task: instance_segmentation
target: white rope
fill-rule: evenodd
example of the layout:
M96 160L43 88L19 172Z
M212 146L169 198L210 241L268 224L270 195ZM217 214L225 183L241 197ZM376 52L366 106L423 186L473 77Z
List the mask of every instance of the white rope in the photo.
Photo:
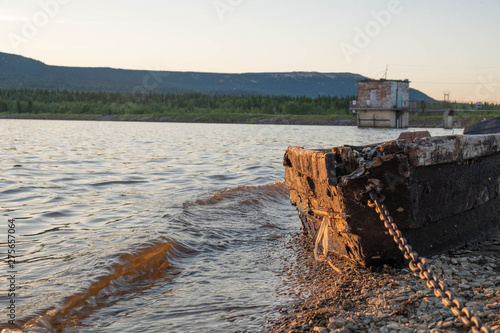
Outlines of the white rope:
M318 253L319 245L321 242L322 244L323 250L323 254L326 258L327 252L328 254L329 234L328 230L329 220L327 215L323 219L319 229L317 235L315 243L314 253L315 259L319 261L320 257Z

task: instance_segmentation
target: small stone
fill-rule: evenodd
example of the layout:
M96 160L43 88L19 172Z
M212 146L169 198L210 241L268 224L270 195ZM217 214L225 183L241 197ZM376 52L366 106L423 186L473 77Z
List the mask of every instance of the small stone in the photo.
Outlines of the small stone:
M486 308L491 309L496 309L500 307L500 305L497 301L496 303L488 304L487 303Z
M325 327L321 327L315 326L313 329L314 332L325 333L329 333L329 332Z
M455 265L459 263L458 262L456 258L451 258L450 262Z
M444 322L443 322L441 326L441 328L450 328L448 327L452 326L453 323L448 321Z
M484 309L484 313L483 311L482 315L487 317L491 315L494 315L495 311L493 310L491 310L485 307Z
M342 328L339 328L331 331L330 333L332 332L339 333L352 333L352 330L346 327Z
M484 288L493 287L495 285L492 281L486 281L480 286Z
M379 331L381 333L389 333L389 329L385 326L382 326Z
M398 324L394 322L393 322L387 325L387 327L388 329L395 330L400 328L399 324Z
M347 319L343 318L332 317L328 319L330 323L329 327L330 329L335 328L341 328L345 326L347 322Z
M472 298L475 300L481 299L485 297L485 294L483 293L481 293L476 295Z
M472 272L468 270L465 269L461 270L458 274L459 276L466 277L470 277L472 276Z
M431 320L432 320L432 316L431 314L428 314L420 316L420 319L425 322L427 322Z
M488 288L484 290L484 294L487 296L491 296L491 295L495 294L496 290L493 288Z
M466 301L465 306L471 310L476 310L478 307L478 303L476 302L467 302Z
M356 322L354 320L350 319L348 319L347 324L344 326L351 328L355 326L356 324Z

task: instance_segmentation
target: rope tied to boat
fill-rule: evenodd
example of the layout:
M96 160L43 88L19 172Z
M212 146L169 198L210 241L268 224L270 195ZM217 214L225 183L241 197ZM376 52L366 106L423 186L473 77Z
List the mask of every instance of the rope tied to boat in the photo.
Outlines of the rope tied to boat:
M319 229L318 230L316 238L314 252L315 260L320 260L320 256L318 253L319 248L319 244L321 243L323 248L323 256L326 257L328 252L329 236L328 228L329 222L329 218L325 215L323 219Z
M480 319L470 310L462 305L462 302L453 296L443 281L439 280L438 278L429 266L428 261L424 258L420 258L416 252L412 248L405 239L390 215L385 205L382 203L385 198L373 190L369 192L371 200L367 203L370 207L374 207L384 225L388 230L390 235L393 237L399 248L404 254L404 258L409 261L409 269L425 281L428 288L433 289L435 295L442 300L443 304L451 310L455 316L459 317L466 326L471 328L473 333L492 333L492 329L487 325L482 324Z
M317 232L315 243L314 254L315 260L320 261L324 261L328 263L334 270L341 274L343 272L334 265L332 261L327 256L329 249L329 221L328 213L320 210L315 210L316 214L324 216L321 224ZM322 255L319 254L319 247L320 243L322 245L323 251Z

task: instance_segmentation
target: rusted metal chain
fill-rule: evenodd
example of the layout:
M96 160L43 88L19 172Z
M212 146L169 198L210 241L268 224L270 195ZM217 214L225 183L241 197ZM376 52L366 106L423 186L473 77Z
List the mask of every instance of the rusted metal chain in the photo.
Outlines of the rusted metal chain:
M472 311L462 305L462 302L453 296L446 286L443 281L440 281L429 266L428 261L424 258L419 258L418 254L414 251L395 224L386 207L383 203L384 197L378 195L373 189L370 193L371 201L368 203L370 207L374 207L390 234L398 245L399 249L404 253L404 258L410 261L409 264L411 271L418 275L421 279L425 281L428 288L433 289L436 297L440 298L445 306L451 309L454 315L460 318L465 325L471 328L473 333L492 333L492 329L487 325L482 324L480 319L474 315Z

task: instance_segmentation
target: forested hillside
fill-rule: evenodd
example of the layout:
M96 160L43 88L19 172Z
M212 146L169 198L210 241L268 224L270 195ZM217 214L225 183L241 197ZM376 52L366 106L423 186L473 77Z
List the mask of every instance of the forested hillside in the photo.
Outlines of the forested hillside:
M348 73L328 73L306 72L274 73L252 73L234 74L191 72L128 70L108 68L89 68L50 66L36 60L16 55L0 52L0 88L84 91L92 91L119 92L127 94L142 93L165 93L178 94L185 93L218 94L238 96L251 95L289 96L293 97L302 96L313 98L320 96L343 97L357 95L357 81L367 78L358 74ZM416 100L433 101L430 97L417 90L410 89L410 100Z
M278 115L282 114L297 115L319 115L348 114L349 101L355 96L349 96L340 98L326 96L314 98L307 97L273 96L251 95L247 96L213 95L194 93L181 94L165 93L153 93L143 94L139 93L83 92L63 90L63 91L17 89L2 89L0 93L0 113L57 114L132 115L148 114L163 115L185 113L210 114L257 114Z

